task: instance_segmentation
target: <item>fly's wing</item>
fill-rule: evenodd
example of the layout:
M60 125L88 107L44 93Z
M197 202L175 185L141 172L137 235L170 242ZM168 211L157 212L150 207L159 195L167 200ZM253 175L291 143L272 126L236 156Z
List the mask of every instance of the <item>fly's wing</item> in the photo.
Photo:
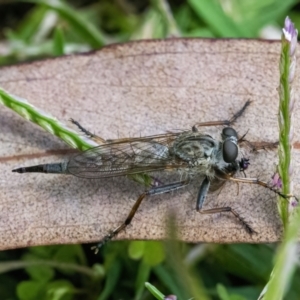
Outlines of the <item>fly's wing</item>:
M166 144L171 143L174 139L175 138L184 133L188 131L185 131L179 130L176 132L170 132L148 136L143 137L123 138L118 139L108 140L109 143L119 144L119 143L140 142L151 142L155 141L159 143Z
M146 141L142 141L146 139L141 137L140 141L125 139L102 145L86 151L72 158L68 164L68 172L76 176L87 178L97 178L110 177L151 172L161 170L178 168L183 166L186 162L176 160L169 150L170 137L162 139L162 138L157 142L152 140Z

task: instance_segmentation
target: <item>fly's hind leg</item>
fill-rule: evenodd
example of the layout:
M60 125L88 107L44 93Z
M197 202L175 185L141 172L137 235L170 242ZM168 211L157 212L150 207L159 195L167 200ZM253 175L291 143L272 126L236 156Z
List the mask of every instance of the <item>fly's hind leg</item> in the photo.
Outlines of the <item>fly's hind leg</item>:
M210 186L210 182L207 176L205 178L202 183L198 194L196 208L197 212L198 212L202 214L214 214L218 213L227 212L231 213L243 226L248 233L251 234L255 233L255 232L252 228L238 212L232 208L228 206L226 207L220 207L209 209L202 209L204 202Z
M96 135L92 133L86 129L77 121L71 118L70 121L72 123L78 127L80 131L81 131L88 137L93 140L100 145L103 144L107 143L107 141L101 137Z
M198 123L193 126L192 128L193 132L198 131L198 127L209 126L217 126L219 125L230 126L241 116L242 116L247 108L251 103L251 101L249 100L247 101L246 101L242 108L235 113L229 120L215 121L211 121Z
M100 145L110 143L116 142L123 143L130 142L136 140L140 140L140 138L128 138L112 139L108 139L106 140L101 137L96 135L92 133L86 129L77 121L71 118L70 121L72 123L78 127L80 131L81 131L88 137L93 140Z
M154 187L145 192L140 195L131 209L124 222L119 226L105 236L97 245L92 247L92 250L95 250L95 255L104 244L112 239L127 227L131 222L140 205L145 198L145 197L160 194L167 193L184 187L190 183L190 181L188 180L183 180L185 181L181 181L168 184L156 187Z

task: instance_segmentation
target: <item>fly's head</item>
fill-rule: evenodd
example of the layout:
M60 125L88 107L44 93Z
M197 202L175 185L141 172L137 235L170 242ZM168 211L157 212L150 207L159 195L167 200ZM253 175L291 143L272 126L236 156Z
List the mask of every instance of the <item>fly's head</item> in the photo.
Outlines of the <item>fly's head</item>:
M233 128L229 127L225 127L222 131L222 150L223 160L228 164L226 168L228 173L234 173L238 171L242 171L243 172L248 168L249 164L250 164L249 159L245 158L240 159L242 160L237 160L239 150L238 143L238 138L237 133Z
M235 162L238 156L238 150L239 152L238 145L238 140L237 133L233 128L229 127L225 127L222 131L222 141L223 139L222 150L223 159L226 163L230 164Z

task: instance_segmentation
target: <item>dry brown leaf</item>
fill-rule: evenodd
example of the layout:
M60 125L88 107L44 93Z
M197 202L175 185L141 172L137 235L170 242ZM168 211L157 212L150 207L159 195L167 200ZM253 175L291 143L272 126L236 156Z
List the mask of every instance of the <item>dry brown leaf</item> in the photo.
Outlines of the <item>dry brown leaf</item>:
M69 56L16 66L0 68L0 86L13 94L27 99L36 106L66 122L71 117L82 123L85 127L105 138L129 137L160 133L174 129L188 129L195 123L203 121L227 119L249 99L253 102L245 114L234 126L241 135L248 130L247 140L276 142L278 136L277 121L278 95L277 89L279 80L278 64L280 52L280 43L249 40L170 39L157 41L145 41L109 46L93 53ZM0 248L5 249L33 245L91 242L97 241L124 219L138 195L145 189L126 178L116 178L108 180L84 180L70 176L39 174L18 174L10 172L15 167L40 163L58 161L62 159L55 151L68 148L64 143L0 105L1 172L0 193ZM162 239L165 235L165 222L168 211L176 212L182 240L196 242L271 242L279 240L281 227L276 207L276 196L263 188L244 184L227 183L220 192L209 195L207 207L230 205L238 210L258 233L250 236L232 216L224 214L210 215L201 215L195 212L196 187L191 187L182 191L146 199L128 229L117 237L121 239ZM245 155L250 157L251 163L247 176L269 180L273 173L277 162L277 151L264 151L254 154L245 150ZM295 174L295 191L299 186L299 151L296 150L294 166ZM299 142L299 121L296 117L295 140ZM295 93L299 94L299 83L295 82ZM219 138L220 127L214 131ZM297 106L294 114L300 113Z

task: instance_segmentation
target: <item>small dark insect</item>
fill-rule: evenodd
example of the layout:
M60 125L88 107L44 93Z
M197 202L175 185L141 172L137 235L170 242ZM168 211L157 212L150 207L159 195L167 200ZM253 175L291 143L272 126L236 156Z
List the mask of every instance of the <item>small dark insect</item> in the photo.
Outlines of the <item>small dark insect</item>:
M96 252L104 244L113 238L130 224L143 199L148 196L166 193L186 187L196 175L204 177L197 196L196 209L200 214L213 214L225 212L231 213L243 226L249 234L255 233L251 226L230 206L207 209L202 208L207 194L212 184L215 191L227 180L261 185L272 190L284 198L289 197L282 194L276 189L257 179L241 178L234 178L235 173L248 169L249 159L244 158L238 159L239 149L238 144L243 141L243 137L239 139L236 131L230 126L242 115L250 104L248 100L241 109L229 120L199 123L192 127L192 130L137 138L128 138L113 140L106 140L93 134L82 127L78 122L71 120L81 131L101 145L73 157L68 161L57 163L39 165L14 169L13 172L24 173L32 172L51 173L63 173L85 178L103 178L121 176L128 176L148 186L147 190L139 196L123 223L105 236L94 248ZM176 172L186 174L185 180L165 184L148 174L155 171ZM215 126L217 125L227 126L221 131L221 142L197 130L202 126Z

